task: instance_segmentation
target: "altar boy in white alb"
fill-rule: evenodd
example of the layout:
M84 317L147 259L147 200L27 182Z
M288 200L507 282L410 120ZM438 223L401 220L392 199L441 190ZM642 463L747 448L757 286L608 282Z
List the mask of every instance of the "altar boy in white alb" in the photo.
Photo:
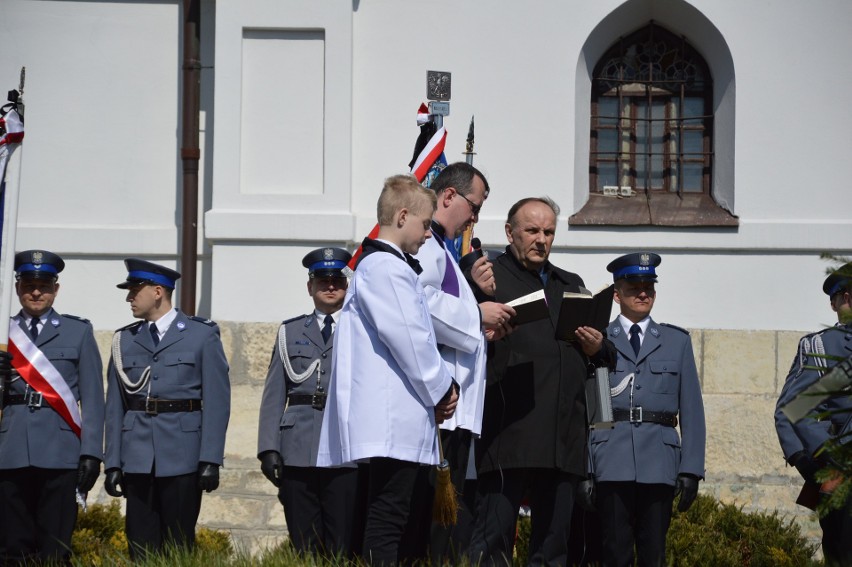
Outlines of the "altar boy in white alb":
M408 520L411 493L425 488L416 485L420 466L439 464L437 423L452 417L458 397L458 389L440 356L422 286L418 279L419 265L409 254L415 253L431 234L430 225L436 202L434 194L424 189L413 177L401 175L387 179L378 202L379 233L376 240L365 239L353 279L347 292L334 337L334 356L328 403L324 417L318 454L318 466L327 466L369 460L369 486L363 552L365 559L372 564L392 565L411 553L400 545Z

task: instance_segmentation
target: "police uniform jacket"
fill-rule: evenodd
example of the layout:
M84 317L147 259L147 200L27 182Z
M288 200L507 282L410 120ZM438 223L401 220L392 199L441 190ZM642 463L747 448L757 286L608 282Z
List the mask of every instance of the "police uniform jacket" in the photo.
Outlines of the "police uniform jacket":
M298 374L303 374L317 360L321 361L319 367L300 383L293 382L281 358L281 351L277 334L266 379L260 408L258 442L258 454L272 450L280 453L285 466L306 467L316 466L323 411L309 404L287 405L288 395L299 396L311 396L316 394L318 385L328 394L333 348L333 342L325 343L314 313L293 318L281 324L286 330L286 349L292 369Z
M586 356L578 346L555 338L562 296L565 291L579 292L584 283L580 276L545 263L547 282L544 286L539 274L527 271L507 248L507 252L494 259L493 268L496 284L496 302L505 303L527 294L544 289L550 312L548 318L523 324L511 334L489 344L487 384L481 443L477 443L477 466L480 473L507 468L543 468L554 469L582 476L586 474L585 460L586 420L584 385L588 372ZM614 363L612 345L605 340L600 351L591 362L597 366L608 366Z
M45 403L40 409L31 410L25 405L10 405L4 408L0 428L0 469L35 467L50 469L77 469L81 454L103 459L103 446L104 396L101 359L94 337L92 326L87 320L68 315L61 315L51 308L35 344L63 377L81 408L81 438L77 437L65 420ZM17 378L5 386L8 394L25 394L27 384L23 379ZM22 313L12 318L28 334Z
M785 460L789 461L792 456L805 449L802 441L794 429L792 424L782 411L783 406L791 399L791 390L802 384L798 380L810 382L823 373L807 366L827 368L829 361L811 355L825 352L825 346L823 338L826 332L831 331L832 336L828 343L834 343L833 336L837 331L835 327L806 335L800 339L796 354L792 363L776 405L775 416L776 430ZM829 437L830 420L818 421L810 419L806 423L806 428L815 430L807 436L810 437L825 440Z
M482 416L485 391L486 343L481 324L481 318L478 303L459 266L449 255L440 236L433 232L433 236L425 242L416 256L423 270L420 276L440 351L448 371L459 385L459 399L454 416L440 425L442 429L452 430L462 428L477 434L481 432Z
M794 431L801 440L805 449L813 454L830 438L852 431L852 399L846 394L829 397L815 408L814 413L831 412L827 420L830 424L825 428L825 422L817 422L812 418L806 418L793 424ZM852 356L852 325L841 325L824 330L821 334L825 355L843 359ZM795 379L783 401L782 405L812 385L824 374L826 370L802 369L801 374ZM804 366L830 368L840 361L814 356L814 351L804 354Z
M144 320L120 329L122 367L130 380L137 381L145 368L150 366L149 397L167 400L203 400L202 411L149 414L144 411L126 411L124 400L133 397L145 398L147 389L132 395L125 392L115 367L117 361L112 357L109 364L106 418L106 469L119 468L125 473L150 474L153 468L157 477L174 476L196 472L200 461L220 465L223 461L225 437L230 411L230 388L227 363L216 324L179 312L156 347Z
M348 289L334 336L334 357L328 402L324 414L318 459L318 466L338 465L372 457L385 457L424 464L438 464L437 428L433 408L451 388L452 380L439 354L424 291L415 271L404 261L398 248L386 242L367 240L364 244L364 252Z
M616 387L628 375L633 374L633 408L642 407L643 412L664 412L678 415L682 440L675 427L649 422L633 423L617 421L612 429L593 429L590 434L591 457L594 475L597 481L622 481L674 485L678 474L687 473L703 478L705 471L705 441L706 435L703 402L690 338L687 331L673 326L658 324L650 318L638 356L633 350L618 318L607 328L607 335L618 351L615 371L610 373L610 387ZM628 382L625 390L612 398L613 410L629 410L631 386Z

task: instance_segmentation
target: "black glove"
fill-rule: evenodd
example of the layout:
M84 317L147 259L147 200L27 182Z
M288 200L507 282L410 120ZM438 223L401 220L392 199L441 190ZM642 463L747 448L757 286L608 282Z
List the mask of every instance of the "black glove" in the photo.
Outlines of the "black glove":
M592 512L596 512L595 503L595 481L591 478L580 481L577 491L577 499L581 506L586 510Z
M200 463L198 469L198 485L200 489L209 493L219 487L219 465L208 463Z
M261 462L261 470L265 477L276 487L280 487L283 467L283 461L281 455L276 451L270 450L262 453L258 456Z
M796 468L804 480L810 483L816 483L815 476L816 472L822 468L818 461L816 461L806 450L801 450L789 458L789 463Z
M681 495L677 508L678 512L686 512L697 497L699 478L692 474L684 473L677 476L675 488L675 496Z
M82 493L86 493L90 491L94 485L100 472L100 460L92 456L82 455L79 460L77 476L77 488Z
M11 354L5 351L0 351L0 378L4 383L10 380L12 371L12 367L11 362L13 358ZM0 390L2 390L1 386Z
M122 471L117 468L112 468L105 471L105 481L104 486L107 493L111 496L116 497L120 497L124 496L123 479Z

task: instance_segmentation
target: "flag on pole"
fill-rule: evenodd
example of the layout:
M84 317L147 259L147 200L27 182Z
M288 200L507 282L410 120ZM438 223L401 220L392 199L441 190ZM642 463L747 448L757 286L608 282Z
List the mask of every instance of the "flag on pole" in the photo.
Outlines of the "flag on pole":
M22 67L19 88L8 92L8 103L0 107L0 350L7 350L8 334L6 325L11 313L13 281L12 275L18 212L18 196L21 176L18 170L17 182L8 187L5 182L8 165L14 152L22 143L24 136L22 95L24 87L25 69ZM0 395L4 386L0 383Z
M426 187L430 186L435 177L446 167L447 163L444 153L447 132L444 127L438 128L429 112L428 106L423 102L418 109L417 118L417 123L420 128L420 133L415 144L414 155L409 165L411 174ZM348 264L349 268L354 270L363 248L359 245ZM380 225L376 224L366 237L373 239L378 235Z
M23 121L19 115L14 104L11 103L0 108L0 249L3 244L2 237L5 221L6 173L7 165L12 155L22 142L24 137Z
M433 118L429 113L427 105L423 102L418 111L417 122L420 127L420 134L416 142L412 160L409 164L410 171L425 187L429 187L434 179L447 164L444 154L447 132L444 127L438 128Z

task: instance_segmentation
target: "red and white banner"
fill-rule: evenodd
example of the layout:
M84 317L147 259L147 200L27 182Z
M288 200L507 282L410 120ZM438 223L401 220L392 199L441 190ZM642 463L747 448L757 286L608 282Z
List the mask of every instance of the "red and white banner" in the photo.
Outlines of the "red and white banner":
M32 389L38 391L49 404L68 424L77 436L81 436L81 417L76 400L67 383L59 372L21 328L14 319L10 322L8 352L13 355L13 366Z
M446 129L441 126L435 133L420 153L411 169L411 174L415 176L419 182L423 181L430 169L439 158L444 151L447 135Z

